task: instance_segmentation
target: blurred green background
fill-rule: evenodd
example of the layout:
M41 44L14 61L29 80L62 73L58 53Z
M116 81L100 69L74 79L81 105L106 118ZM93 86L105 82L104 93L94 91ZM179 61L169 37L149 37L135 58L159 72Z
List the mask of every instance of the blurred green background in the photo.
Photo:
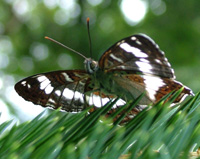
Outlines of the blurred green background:
M144 33L151 37L160 47L165 53L175 72L177 79L192 89L195 93L200 90L199 80L200 78L200 71L199 67L200 61L200 1L194 0L187 1L177 0L118 0L30 0L1 0L0 3L0 110L2 114L1 122L10 118L17 117L22 121L29 119L42 110L41 107L32 105L28 102L26 102L15 93L14 88L14 84L18 81L33 74L64 69L84 69L83 59L79 56L67 50L56 44L44 39L44 36L49 36L80 52L88 57L90 56L86 23L86 18L90 17L90 28L92 40L92 55L93 59L98 60L105 50L119 40L130 35L138 33Z

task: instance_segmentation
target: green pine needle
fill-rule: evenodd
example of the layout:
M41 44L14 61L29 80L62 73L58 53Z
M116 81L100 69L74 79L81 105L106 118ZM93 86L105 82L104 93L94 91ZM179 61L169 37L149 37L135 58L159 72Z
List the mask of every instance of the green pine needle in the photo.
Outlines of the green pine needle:
M77 114L63 113L56 111L48 115L41 114L31 121L9 127L11 125L12 121L5 122L0 125L0 131L1 135L0 140L0 154L1 158L12 159L46 158L50 159L59 158L73 158L75 159L98 158L174 158L187 159L197 151L200 146L200 109L199 105L200 97L200 92L194 97L190 97L183 103L171 108L169 106L180 92L165 97L149 110L146 109L140 113L125 125L119 126L118 124L122 121L126 114L121 113L125 111L123 110L129 111L136 105L141 97L123 107L119 108L110 118L105 118L105 114L110 110L117 100L110 102L103 107L95 111L89 115L86 115L86 111ZM120 113L123 114L112 125L113 119ZM165 103L164 100L170 96L171 97L169 101Z

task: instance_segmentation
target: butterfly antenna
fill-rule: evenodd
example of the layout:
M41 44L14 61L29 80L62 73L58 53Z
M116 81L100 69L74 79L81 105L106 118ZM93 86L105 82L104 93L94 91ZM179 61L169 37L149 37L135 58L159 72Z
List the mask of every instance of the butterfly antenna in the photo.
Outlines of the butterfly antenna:
M79 55L85 59L87 59L87 57L82 54L79 52L78 52L71 48L53 39L49 37L45 36L45 39L47 39L55 43L56 43L61 46Z
M92 57L92 49L91 38L90 33L89 22L90 20L88 16L87 21L87 27L89 40L89 45L90 53L90 57Z

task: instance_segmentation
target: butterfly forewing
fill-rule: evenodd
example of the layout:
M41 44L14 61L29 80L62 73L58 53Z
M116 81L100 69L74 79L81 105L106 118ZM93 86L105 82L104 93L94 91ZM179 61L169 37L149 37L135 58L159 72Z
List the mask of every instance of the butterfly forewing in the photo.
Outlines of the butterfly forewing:
M15 85L15 88L19 95L23 97L25 99L34 103L34 104L38 104L43 106L46 107L51 107L55 109L59 107L64 110L70 112L74 111L76 112L82 110L85 106L84 101L84 97L83 97L87 83L90 79L88 75L85 71L78 70L74 71L57 71L46 73L35 75L27 78L19 82Z
M90 77L85 71L77 70L72 70L70 71L57 71L40 74L29 77L19 82L15 85L15 89L21 97L22 97L26 100L33 102L35 104L41 105L44 107L50 107L54 109L60 108L65 111L70 112L78 112L84 109L89 106L101 107L111 100L118 98L114 95L105 95L100 89L96 90L90 87L91 83ZM121 99L113 106L115 107L124 105L126 102Z
M107 72L116 70L117 71L125 71L134 74L138 73L143 74L147 74L154 75L162 77L171 78L175 78L173 69L171 67L167 59L164 54L165 53L161 51L158 46L153 40L148 37L144 35L134 35L129 37L128 37L116 43L105 52L102 56L99 62L99 67L103 70L107 71Z

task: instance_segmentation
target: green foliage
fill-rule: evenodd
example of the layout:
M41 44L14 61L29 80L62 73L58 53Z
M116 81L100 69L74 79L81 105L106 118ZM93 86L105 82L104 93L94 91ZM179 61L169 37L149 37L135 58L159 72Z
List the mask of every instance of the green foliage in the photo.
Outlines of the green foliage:
M0 154L1 158L11 159L46 158L50 159L59 158L85 159L89 157L90 159L105 158L118 158L123 156L126 158L175 158L187 159L190 155L190 151L196 151L200 145L200 128L199 121L200 111L199 106L200 94L198 94L194 97L191 97L179 106L168 108L172 101L172 100L164 104L162 103L167 97L155 105L149 110L145 110L140 113L128 123L122 126L117 125L119 124L122 118L118 118L114 124L112 124L112 118L116 117L116 114L109 118L105 118L106 112L111 109L113 105L116 101L110 102L103 107L95 111L89 115L85 115L87 111L77 114L68 114L60 115L58 111L54 111L49 115L45 115L44 112L31 121L16 125L16 124L9 129L8 127L12 122L6 122L0 125L0 131L1 135L0 140ZM125 109L130 110L135 106L142 96L131 103L127 104L124 109L120 109L117 113ZM172 98L176 96L176 93Z
M122 38L139 33L144 33L151 37L160 47L165 53L175 71L175 75L179 81L188 86L195 92L199 91L199 87L200 71L199 67L200 59L199 53L200 47L199 43L200 39L199 23L200 25L199 11L200 1L195 0L185 1L175 0L177 1L167 0L146 0L147 8L146 17L136 25L131 26L126 22L125 17L120 8L122 0L95 0L97 1L87 0L78 1L76 0L59 0L35 0L31 1L25 0L1 0L0 3L0 102L3 102L8 108L10 113L18 117L21 121L25 121L23 114L27 114L23 109L19 109L16 103L17 99L12 98L14 94L10 95L15 83L24 78L39 73L60 70L84 69L83 59L79 56L49 41L44 39L44 36L49 36L82 53L86 56L90 57L87 31L86 26L86 18L90 16L90 27L92 42L92 58L97 61L106 49ZM90 2L97 2L96 6ZM77 7L70 10L73 5ZM140 13L140 8L138 8L138 16ZM63 23L58 23L63 20Z

